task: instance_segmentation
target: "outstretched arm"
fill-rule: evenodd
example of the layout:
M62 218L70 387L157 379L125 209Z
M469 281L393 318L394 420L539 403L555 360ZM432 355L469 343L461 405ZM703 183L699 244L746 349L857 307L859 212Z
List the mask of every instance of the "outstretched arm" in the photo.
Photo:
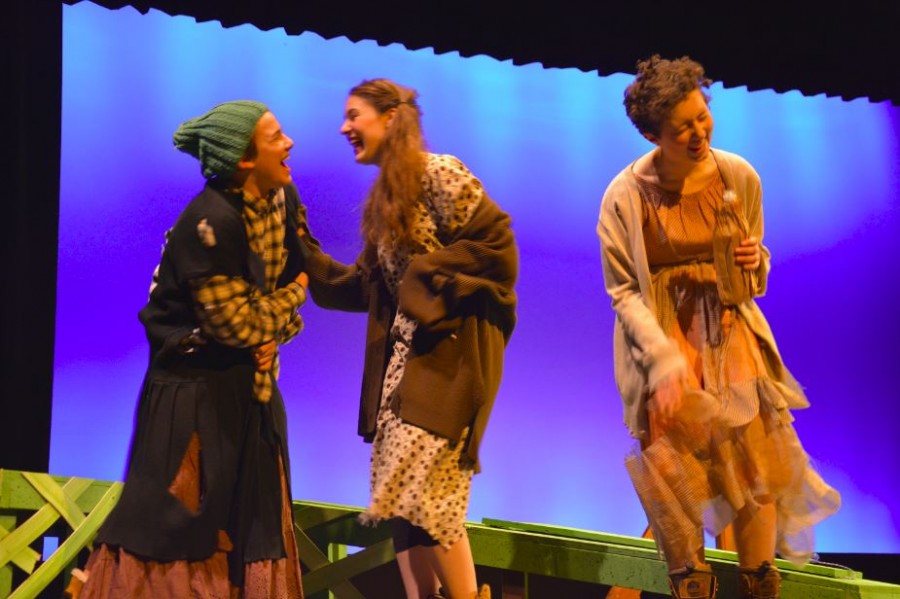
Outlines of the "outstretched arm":
M306 300L306 291L303 282L305 276L302 272L293 282L264 296L260 290L243 279L220 275L189 281L202 331L208 337L231 347L254 347L272 340L280 341L288 327L297 328L297 310Z

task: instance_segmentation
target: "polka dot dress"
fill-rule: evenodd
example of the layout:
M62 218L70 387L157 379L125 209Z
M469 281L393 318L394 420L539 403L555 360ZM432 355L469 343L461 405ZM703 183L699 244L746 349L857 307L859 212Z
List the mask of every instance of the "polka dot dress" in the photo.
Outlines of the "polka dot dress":
M470 493L472 466L462 455L469 428L464 429L460 440L450 440L403 421L389 407L404 373L410 346L417 323L398 311L391 331L393 346L384 381L371 459L370 504L361 517L363 523L400 517L424 529L445 548L462 538ZM417 207L415 231L416 249L379 247L379 258L388 288L395 299L405 268L417 253L431 252L444 246L468 221L483 196L482 185L459 160L452 156L429 154L424 181L425 198ZM440 389L434 389L434 401L441 401Z

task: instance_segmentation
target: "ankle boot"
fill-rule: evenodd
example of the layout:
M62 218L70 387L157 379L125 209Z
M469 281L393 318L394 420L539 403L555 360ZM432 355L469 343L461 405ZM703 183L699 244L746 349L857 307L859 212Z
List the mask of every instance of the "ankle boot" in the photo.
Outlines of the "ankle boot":
M717 590L717 579L708 566L695 568L691 563L683 568L669 573L669 585L673 599L715 599Z
M739 568L739 599L778 599L780 595L780 585L781 577L776 567L765 560L758 568Z
M480 587L475 599L491 599L491 591L489 585L485 584ZM447 597L444 593L443 589L441 589L438 594L432 594L428 596L428 599L447 599Z

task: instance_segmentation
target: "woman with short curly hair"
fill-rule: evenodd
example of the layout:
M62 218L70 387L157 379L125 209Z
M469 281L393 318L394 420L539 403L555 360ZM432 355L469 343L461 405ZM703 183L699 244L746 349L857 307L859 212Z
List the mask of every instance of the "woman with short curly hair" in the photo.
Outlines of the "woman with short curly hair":
M603 197L597 230L601 241L604 278L616 317L614 340L615 374L630 432L641 442L625 462L668 568L673 597L714 598L718 583L703 555L703 528L714 534L733 524L739 560L740 598L778 597L781 579L774 565L776 549L784 558L803 564L813 553L811 526L837 510L841 497L814 471L793 427L790 410L809 406L802 390L784 366L769 327L753 298L765 292L770 252L761 243L763 231L760 177L741 156L710 147L714 123L705 89L711 83L700 64L686 57L671 61L655 56L638 63L638 75L626 90L624 105L636 129L656 147L630 164L613 179Z

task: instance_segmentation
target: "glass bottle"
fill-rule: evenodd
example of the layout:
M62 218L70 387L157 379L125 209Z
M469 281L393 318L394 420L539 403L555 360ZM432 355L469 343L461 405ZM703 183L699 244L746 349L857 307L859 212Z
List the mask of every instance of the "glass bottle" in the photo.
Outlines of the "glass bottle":
M752 298L752 281L751 272L743 269L735 260L735 248L739 246L741 241L749 237L749 228L736 192L730 188L724 191L722 204L716 213L716 220L713 235L713 256L716 273L718 294L724 305L737 305Z

